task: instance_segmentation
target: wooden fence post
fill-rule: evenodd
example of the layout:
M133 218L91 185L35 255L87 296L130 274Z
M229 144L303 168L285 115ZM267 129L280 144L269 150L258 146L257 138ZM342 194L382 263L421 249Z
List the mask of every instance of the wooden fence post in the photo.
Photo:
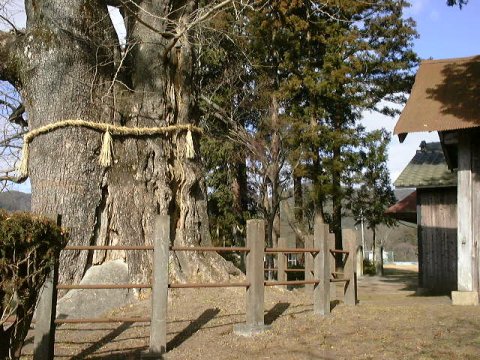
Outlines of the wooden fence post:
M308 252L304 254L305 258L304 270L305 274L305 280L314 280L314 273L313 275L314 267L314 254ZM309 248L310 249L314 248L314 240L313 236L309 235L307 235L305 241L305 248ZM313 284L306 284L305 287L305 291L309 294L313 294L314 288L315 288Z
M327 224L325 224L325 232L327 240L327 253L329 260L330 265L329 270L330 270L329 275L330 276L337 271L338 264L336 264L336 255L329 252L336 249L335 240L335 234L330 232L330 226ZM332 301L337 299L337 283L333 282L330 282L330 300Z
M286 281L287 279L287 275L285 270L287 269L287 263L286 254L284 253L278 253L277 256L277 281ZM286 248L287 246L287 239L283 237L279 237L278 240L278 248ZM286 288L286 285L281 287Z
M247 246L251 250L247 253L246 266L246 274L249 285L246 292L246 323L235 326L234 331L237 335L250 336L262 333L271 327L264 324L264 258L265 236L265 220L247 220Z
M314 295L314 314L325 315L330 314L330 256L328 244L328 227L316 217L314 228L314 247L319 250L314 259L314 272L315 278L320 282L314 288L313 297Z
M154 251L153 260L153 273L152 296L151 323L149 351L149 355L161 355L166 352L167 336L167 331L166 327L167 321L168 287L169 276L168 272L170 237L170 217L163 215L157 215L155 219Z
M41 290L38 304L36 310L36 319L34 331L34 349L33 360L50 360L54 358L55 328L56 309L57 301L58 267L59 254L57 254L54 266L47 278ZM50 218L55 221L58 226L61 226L61 215L57 214L55 215L51 215Z
M356 242L355 233L350 229L344 229L343 234L344 250L349 252L346 259L344 267L344 277L349 280L344 284L344 301L346 305L356 305L356 280L355 276L356 250Z
M356 256L356 272L357 276L363 276L363 262L364 258L363 253L363 248L361 245L357 247Z

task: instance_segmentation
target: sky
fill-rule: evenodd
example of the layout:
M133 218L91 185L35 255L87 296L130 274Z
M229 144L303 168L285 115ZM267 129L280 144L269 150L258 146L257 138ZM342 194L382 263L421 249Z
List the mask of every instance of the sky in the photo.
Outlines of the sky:
M415 41L414 48L421 59L442 59L471 56L480 54L480 24L478 20L480 13L480 0L470 0L470 3L461 10L457 7L446 7L446 0L410 0L412 4L406 15L412 17L416 22L420 38ZM437 132L425 133L409 134L403 144L399 143L398 137L394 136L389 148L389 166L392 182L396 179L414 155L421 141L439 141ZM398 117L392 118L372 113L364 113L363 124L369 129L383 127L392 132Z
M461 10L457 7L446 7L446 0L411 0L412 6L406 11L406 15L411 17L417 22L417 31L421 37L415 41L414 49L422 59L441 59L470 56L480 54L480 24L477 19L480 14L480 0L470 0L470 3ZM400 144L397 137L393 137L389 149L389 167L392 181L394 181L413 156L421 141L438 141L438 134L434 133L425 133L409 134L403 144ZM383 127L392 132L398 117L392 118L369 112L363 114L362 123L369 129L375 129ZM16 3L16 23L21 27L25 20L21 13L21 0L10 0L10 3ZM23 191L29 191L29 184L15 187ZM114 17L114 23L122 21Z

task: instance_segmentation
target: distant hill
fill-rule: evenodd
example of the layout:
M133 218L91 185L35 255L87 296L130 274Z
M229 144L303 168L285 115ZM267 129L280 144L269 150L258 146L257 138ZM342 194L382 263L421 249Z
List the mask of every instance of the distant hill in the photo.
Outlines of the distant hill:
M16 191L12 191L0 192L0 208L10 211L31 211L31 194Z
M416 224L412 224L404 222L398 222L397 226L391 228L381 225L377 228L376 236L384 245L384 251L394 251L394 257L396 261L417 261L417 231ZM287 214L285 214L285 208L281 207L280 235L289 241L289 246L295 246L295 235L287 220ZM350 211L344 208L344 215L342 218L342 228L354 230L360 245L361 236L361 227L353 216ZM373 233L365 224L364 233L366 251L372 249ZM395 189L394 191L397 201L402 199L412 193L415 189ZM293 208L293 200L291 197L288 201L291 209ZM331 203L326 204L327 211L331 212Z

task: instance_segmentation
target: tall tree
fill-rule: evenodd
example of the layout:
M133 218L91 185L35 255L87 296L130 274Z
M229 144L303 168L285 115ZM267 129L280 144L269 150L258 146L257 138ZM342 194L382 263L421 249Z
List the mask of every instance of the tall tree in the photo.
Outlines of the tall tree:
M195 78L196 48L192 30L225 6L231 5L234 1L213 1L199 8L196 0L175 1L171 0L113 0L109 1L67 0L26 1L27 25L23 31L0 32L0 79L8 82L18 90L28 115L29 131L69 119L79 119L98 124L109 124L112 130L120 126L131 128L197 125L199 117ZM62 213L65 225L70 229L72 245L126 244L131 245L151 244L153 240L153 218L157 213L170 215L174 243L178 245L209 244L205 186L198 156L189 151L189 132L175 131L158 136L125 136L113 139L113 164L106 168L98 164L97 157L101 149L102 134L85 127L65 127L36 137L30 144L29 174L32 188L32 210L41 213ZM126 260L132 281L146 281L150 274L149 257L143 252L98 252L69 252L62 255L61 272L63 278L79 280L90 265L121 257ZM172 260L172 273L179 278L191 276L224 276L227 265L213 262L209 255L195 254L176 254ZM119 7L126 25L126 44L121 47L109 16L107 5ZM194 148L198 151L198 133L192 132ZM246 2L238 2L237 9L245 6Z
M396 221L391 217L387 216L385 212L388 207L395 203L395 197L392 188L387 163L388 156L387 151L387 147L390 141L390 136L384 129L372 131L365 136L362 147L363 169L360 175L361 180L359 189L354 194L354 201L352 201L352 211L357 218L362 217L365 219L368 228L372 230L373 236L373 242L372 249L374 256L374 261L378 275L383 275L382 239L377 236L377 230L379 225L383 224L389 227L395 225Z
M361 132L358 122L364 110L375 110L387 114L395 112L381 100L388 100L395 103L402 103L413 79L413 69L418 60L412 48L416 35L413 20L403 18L403 10L409 3L386 0L374 2L364 2L350 1L313 7L309 15L315 19L303 47L317 50L303 53L309 57L297 60L302 67L301 75L294 73L290 79L292 91L297 92L297 101L287 109L295 136L291 137L293 142L292 147L297 147L290 158L298 174L312 182L317 213L321 213L331 223L336 235L336 247L341 247L341 232L342 202L347 194L344 189L351 184L352 174L359 163L358 154ZM333 208L326 213L324 207L326 200L332 200Z
M241 35L242 21L236 18L234 11L226 10L216 15L210 23L209 30L201 32L199 42L198 61L200 65L198 74L201 96L202 126L205 131L201 143L202 153L206 170L206 178L208 189L208 206L212 233L214 240L227 244L241 244L243 240L245 221L250 210L250 193L247 182L247 154L244 147L244 141L249 139L244 129L250 114L249 105L251 92L246 89L250 77L245 69L246 59L243 51L245 40Z

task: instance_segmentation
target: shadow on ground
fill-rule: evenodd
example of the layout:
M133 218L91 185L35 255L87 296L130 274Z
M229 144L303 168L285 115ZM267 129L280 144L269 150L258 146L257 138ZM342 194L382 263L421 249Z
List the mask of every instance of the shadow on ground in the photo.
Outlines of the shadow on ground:
M220 310L216 308L214 309L208 309L203 312L195 321L193 321L185 328L180 332L172 339L167 343L167 347L168 351L178 347L179 346L198 331L211 320L217 315L219 314Z
M127 322L122 324L105 336L98 341L94 343L90 346L77 355L71 358L76 360L83 359L97 351L102 347L112 341L124 332L128 330L132 326L133 322Z
M375 286L374 282L377 281L385 284L398 285L395 291L406 291L413 292L407 296L414 297L418 296L422 297L431 296L451 296L451 290L439 291L433 292L427 289L422 289L419 293L418 280L418 272L412 270L393 268L386 268L384 271L384 276L380 277L375 277L369 278L368 276L363 278L365 280L361 286L367 286L371 288L375 291Z
M77 355L69 358L78 360L87 358L92 359L139 359L143 358L148 359L154 359L149 357L147 352L148 346L124 349L120 352L112 351L108 351L108 353L100 354L102 347L113 341L123 333L132 327L133 322L128 322L122 324L113 330L98 341L92 344L87 348L83 350ZM174 336L167 344L168 351L172 350L178 347L196 333L217 315L219 314L220 310L215 308L216 309L207 309L196 319L192 321L181 331ZM59 356L59 358L64 358L63 356ZM155 357L153 358L157 359L160 357Z
M418 287L418 272L409 270L397 269L388 269L388 268L384 270L384 276L382 279L383 282L390 283L394 283L401 284L405 287L403 287L398 290L405 291L416 291Z
M266 325L270 325L276 320L290 307L290 303L285 303L281 302L283 303L278 303L273 306L265 315L264 318L264 322Z

